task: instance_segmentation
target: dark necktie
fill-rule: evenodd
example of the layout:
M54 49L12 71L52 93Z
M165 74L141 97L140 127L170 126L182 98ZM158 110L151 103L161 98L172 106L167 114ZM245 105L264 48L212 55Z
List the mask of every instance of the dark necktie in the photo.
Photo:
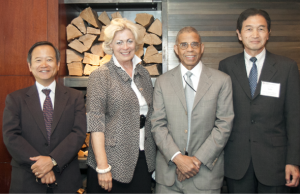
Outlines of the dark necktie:
M51 129L53 118L53 109L51 99L49 95L51 91L50 89L43 89L42 91L46 96L46 98L43 105L43 114L46 128L48 140L49 145L50 143Z
M188 133L187 142L186 151L188 151L189 141L190 137L191 115L192 110L194 101L194 95L193 84L191 78L191 77L193 74L189 71L187 71L186 74L187 79L184 81L186 81L185 92L186 102L187 106L188 118Z
M249 82L251 93L252 99L253 97L256 89L257 83L257 75L258 77L257 71L257 67L255 61L256 63L257 59L256 57L253 57L249 59L251 60L249 61L253 62L253 65L250 72L249 77Z

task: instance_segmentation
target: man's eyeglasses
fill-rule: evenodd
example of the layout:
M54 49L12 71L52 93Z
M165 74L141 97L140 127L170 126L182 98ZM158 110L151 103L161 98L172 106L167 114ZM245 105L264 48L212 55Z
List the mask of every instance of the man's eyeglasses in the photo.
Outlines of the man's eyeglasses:
M179 44L178 44L180 48L184 50L187 49L189 44L190 44L193 49L198 49L200 47L201 43L199 42L193 42L191 43L183 42Z

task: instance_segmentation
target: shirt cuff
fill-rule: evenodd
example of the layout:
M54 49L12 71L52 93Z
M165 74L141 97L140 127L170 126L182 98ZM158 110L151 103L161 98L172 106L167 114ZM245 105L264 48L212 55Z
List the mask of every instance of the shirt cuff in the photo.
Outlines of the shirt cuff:
M171 159L172 163L173 161L173 160L177 155L181 153L180 151L179 151L175 153Z

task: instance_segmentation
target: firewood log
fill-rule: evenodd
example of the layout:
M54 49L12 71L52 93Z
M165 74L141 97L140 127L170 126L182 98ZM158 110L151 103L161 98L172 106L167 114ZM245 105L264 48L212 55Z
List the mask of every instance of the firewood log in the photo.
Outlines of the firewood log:
M79 42L80 41L89 49L90 49L94 41L97 37L96 35L88 34L82 36L79 38Z
M144 50L143 45L145 44L141 44L140 46L139 44L139 49L135 52L135 56L136 54L140 59L142 57L144 53Z
M92 7L87 7L89 8L84 9L80 14L81 17L86 21L95 27L100 29L102 25L100 21L98 19L97 11L96 13L95 11L90 8Z
M161 40L157 35L153 34L147 34L145 35L143 40L145 44L154 45L159 45L163 42Z
M67 40L68 42L72 41L72 40L77 38L81 36L82 36L82 34L74 25L70 24L66 27L67 33Z
M89 74L100 66L93 66L89 64L86 64L84 68L84 75L91 75Z
M89 27L87 27L87 34L101 35L100 34L100 29Z
M83 64L80 62L71 62L73 63L68 63L67 65L68 67L69 75L80 76L84 75L83 74Z
M143 25L137 24L136 25L137 29L138 27L138 35L142 40L143 38L147 33L146 32L146 31L145 27L141 26Z
M153 55L158 53L157 49L152 45L151 45L147 47L144 58L147 58Z
M110 61L110 60L112 56L113 55L105 55L100 61L100 66Z
M108 25L110 24L110 19L106 12L104 12L106 11L102 12L98 18L98 20L100 20L103 24L107 26Z
M153 15L146 13L140 13L136 14L136 16L135 21L140 24L146 28L150 26L154 20L154 19Z
M104 31L106 27L107 26L102 26L101 33L100 34L100 38L99 36L98 41L103 42L104 40Z
M75 18L71 21L71 25L72 24L78 28L83 34L86 34L87 30L86 31L86 26L83 20L80 16L79 16Z
M162 36L162 24L159 19L156 19L151 25L147 31L155 34L159 36Z
M157 68L158 64L153 64L155 65L148 66L144 66L148 71L150 75L155 76L159 75L158 66Z
M162 53L158 53L151 56L147 57L143 57L145 58L143 59L145 63L162 63Z
M74 40L67 45L80 53L82 53L90 49L84 45L77 39Z
M66 57L67 63L75 62L79 62L82 61L83 57L83 55L77 52L72 49L66 49Z
M83 63L86 64L88 64L98 66L100 65L100 57L97 55L96 55L89 53L85 52L84 55Z
M121 14L118 12L113 13L111 15L112 19L118 18L122 18Z
M94 43L92 47L91 48L91 52L95 55L97 55L101 57L104 57L104 52L102 46L102 42L97 42L99 43Z

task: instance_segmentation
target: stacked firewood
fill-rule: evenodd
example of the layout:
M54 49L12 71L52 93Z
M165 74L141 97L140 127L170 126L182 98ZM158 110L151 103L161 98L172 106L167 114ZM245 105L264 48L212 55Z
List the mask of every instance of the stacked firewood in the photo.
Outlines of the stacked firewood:
M91 72L111 59L111 55L106 55L102 49L102 44L104 40L104 30L111 20L105 11L98 16L96 12L89 7L80 13L78 17L74 18L66 28L67 33L68 49L66 49L66 57L69 75L77 75L75 76L89 75ZM136 55L143 59L142 64L149 72L151 76L159 75L161 71L162 55L159 51L161 48L162 25L159 19L154 19L153 15L146 13L140 13L136 15L135 21L139 31L143 38L143 43L140 48L136 53ZM118 11L110 15L112 19L122 17Z

